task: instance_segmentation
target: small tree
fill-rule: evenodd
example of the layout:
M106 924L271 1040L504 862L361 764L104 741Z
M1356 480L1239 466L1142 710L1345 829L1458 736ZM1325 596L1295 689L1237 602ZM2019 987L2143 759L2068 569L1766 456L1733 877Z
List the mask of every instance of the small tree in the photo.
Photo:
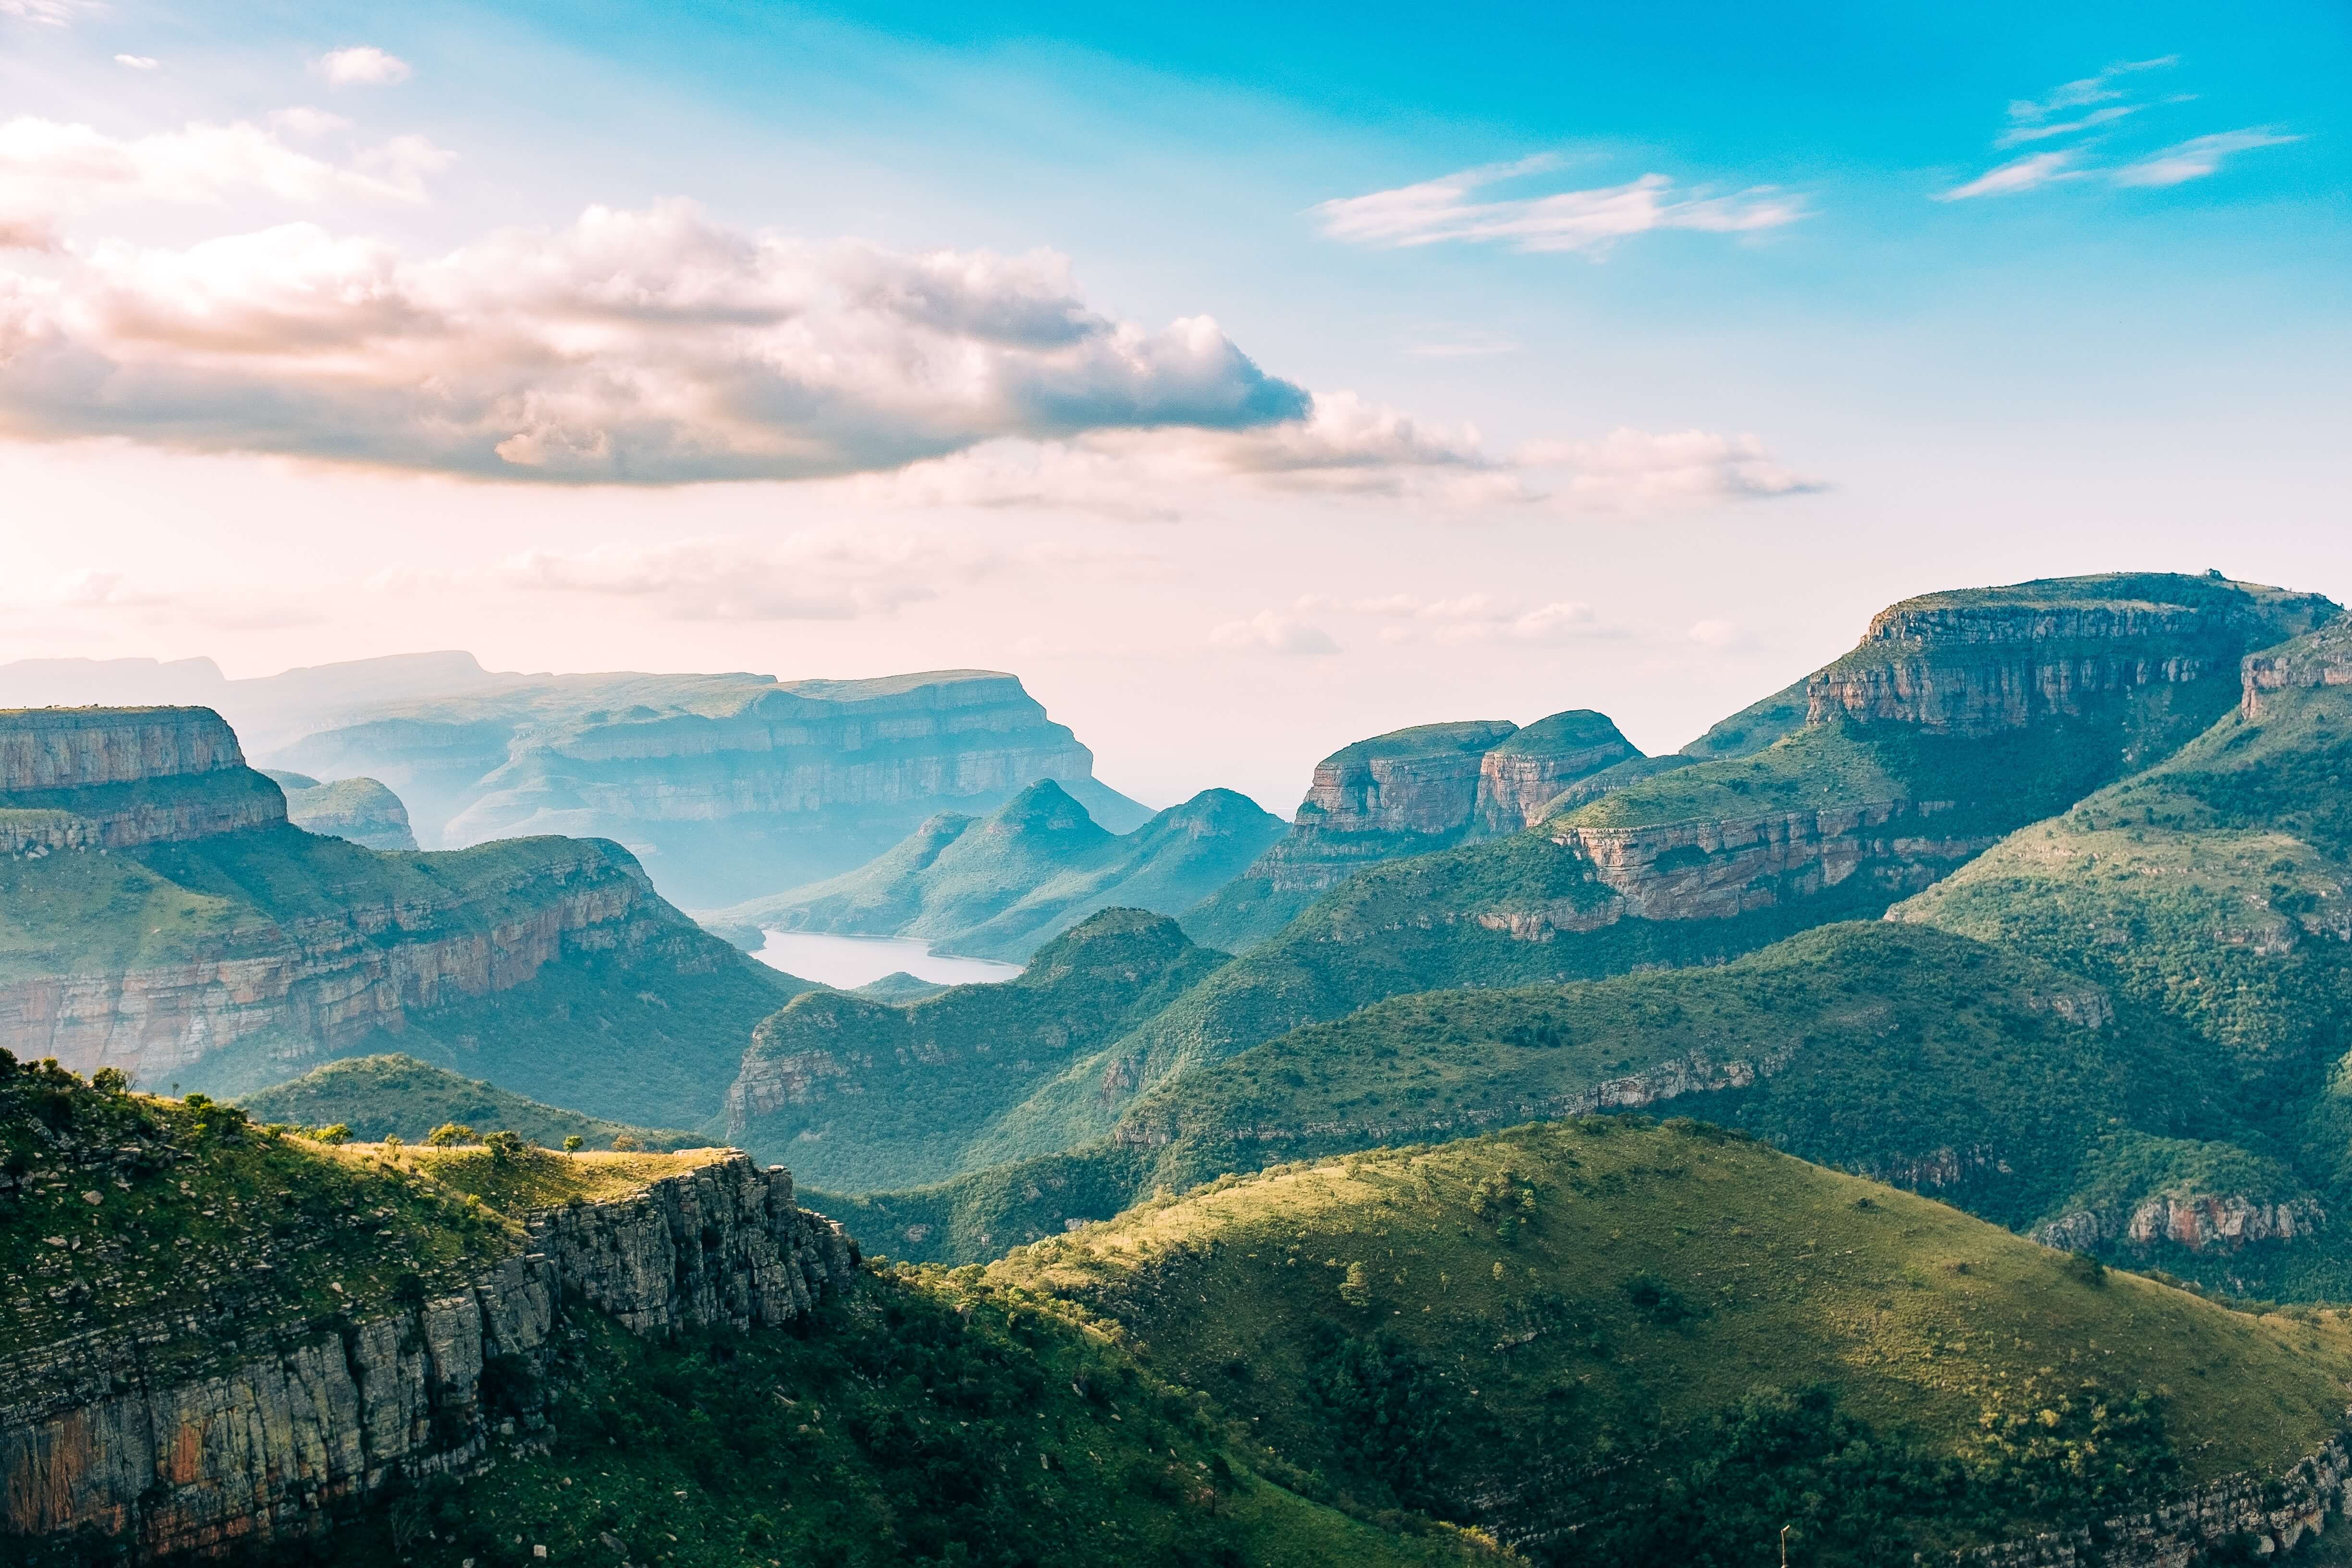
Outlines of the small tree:
M1370 1295L1367 1272L1362 1262L1352 1262L1348 1265L1339 1289L1342 1300L1351 1307L1361 1308L1370 1305Z
M352 1131L346 1123L338 1122L317 1129L313 1135L317 1142L331 1145L340 1145L349 1142L352 1135Z
M614 1135L611 1143L612 1149L616 1152L636 1152L642 1150L643 1144L635 1136L625 1133Z
M100 1068L91 1075L91 1087L100 1093L118 1096L127 1093L130 1088L130 1078L120 1068L109 1067Z
M471 1126L452 1122L438 1125L427 1134L426 1142L433 1147L446 1148L474 1143L479 1141Z
M512 1163L521 1158L526 1147L521 1136L510 1131L498 1131L488 1134L483 1141L494 1163L502 1164Z
M571 1134L562 1139L562 1148L568 1153L579 1152L584 1145L584 1138L578 1134Z

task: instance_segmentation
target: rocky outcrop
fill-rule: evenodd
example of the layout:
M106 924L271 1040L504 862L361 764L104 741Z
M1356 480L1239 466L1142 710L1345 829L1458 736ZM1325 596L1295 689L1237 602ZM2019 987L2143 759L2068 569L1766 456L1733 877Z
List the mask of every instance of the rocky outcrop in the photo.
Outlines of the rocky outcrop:
M377 780L362 777L323 783L302 774L271 771L267 774L285 791L288 820L306 832L345 838L368 848L412 852L418 848L404 805L394 793Z
M380 1031L401 1033L410 1012L513 989L564 959L594 955L637 959L667 955L686 965L708 963L714 945L654 895L625 854L608 843L551 841L479 880L453 876L432 886L430 900L408 884L356 885L341 889L347 902L324 913L220 933L173 962L34 975L0 985L0 1046L26 1059L50 1058L82 1074L114 1066L143 1083L167 1083L174 1072L250 1037L272 1036L286 1041L289 1061L344 1049Z
M567 1313L603 1310L642 1336L723 1325L743 1331L791 1321L856 1269L855 1249L837 1226L795 1206L790 1175L733 1153L712 1165L656 1182L631 1197L531 1215L527 1249L458 1289L411 1307L351 1318L231 1352L194 1375L181 1371L182 1325L167 1322L94 1335L16 1358L0 1371L0 1502L9 1531L37 1537L91 1529L125 1544L142 1561L176 1552L216 1554L239 1544L320 1531L337 1508L435 1474L464 1474L492 1462L500 1437L525 1436L543 1425L538 1384L564 1337Z
M274 784L246 768L235 732L210 710L198 708L21 710L0 712L0 854L38 857L63 851L117 850L199 838L286 821L285 799Z
M2293 595L2208 578L2097 578L1926 596L1893 605L1874 616L1859 648L1808 682L1809 723L1837 718L1908 724L1940 732L1983 734L2081 717L2105 700L2149 688L2211 681L2234 670L2245 651L2307 630L2335 616L2336 605L2318 595Z
M2241 665L2242 715L2251 721L2263 717L2270 696L2280 691L2352 684L2352 626L2336 623L2276 648L2248 655Z
M2085 1252L2118 1241L2144 1248L2168 1243L2197 1252L2235 1251L2254 1243L2289 1243L2312 1237L2326 1226L2326 1215L2315 1199L2256 1200L2239 1194L2172 1193L2151 1195L2105 1209L2076 1209L2036 1227L2031 1235L2047 1246Z
M1398 833L1444 835L1458 832L1469 820L1475 804L1485 753L1515 733L1517 726L1506 721L1435 724L1403 730L1349 745L1318 763L1297 817L1297 829L1335 834Z
M1610 768L1641 759L1641 754L1605 715L1586 709L1549 716L1516 732L1483 755L1473 816L1476 830L1486 835L1512 833L1538 826L1550 813L1553 803L1580 782L1592 779Z
M2329 1516L2352 1512L2352 1457L2339 1436L2272 1482L2243 1475L2226 1478L2179 1496L2149 1511L2108 1518L2095 1532L2088 1527L1952 1553L1946 1559L1957 1568L2186 1568L2207 1552L2243 1545L2257 1560L2282 1556L2325 1530Z

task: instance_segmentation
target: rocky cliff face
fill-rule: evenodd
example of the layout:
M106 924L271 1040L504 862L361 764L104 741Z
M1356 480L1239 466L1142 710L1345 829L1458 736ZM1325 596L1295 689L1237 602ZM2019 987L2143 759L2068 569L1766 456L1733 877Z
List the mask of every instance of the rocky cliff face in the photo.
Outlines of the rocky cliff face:
M0 853L38 856L61 851L122 849L192 839L286 821L285 799L273 784L247 769L235 733L210 710L199 708L23 710L0 712Z
M837 1226L795 1206L790 1175L738 1153L621 1200L532 1215L526 1249L455 1292L239 1349L194 1376L173 1371L184 1326L165 1321L45 1347L0 1368L0 1502L9 1531L35 1537L89 1529L125 1545L142 1562L184 1552L214 1556L238 1545L321 1531L332 1508L436 1474L462 1474L493 1462L499 1438L542 1425L534 1387L562 1339L568 1312L602 1310L642 1336L721 1324L742 1330L789 1322L856 1269L856 1252Z
M275 752L275 760L320 776L363 774L383 780L409 804L421 841L454 847L530 833L610 837L631 846L668 895L694 908L727 905L820 879L871 859L940 808L985 812L1036 779L1060 781L1111 831L1127 831L1150 814L1092 779L1092 753L1007 674L959 669L871 680L782 682L752 675L561 677L362 713Z
M606 843L557 841L493 879L438 887L429 901L404 884L351 888L350 901L330 911L194 942L175 962L40 974L0 984L0 1047L26 1058L53 1058L78 1073L112 1066L155 1085L251 1036L281 1037L296 1057L336 1054L382 1031L401 1032L408 1014L513 989L568 958L594 954L634 960L667 956L687 964L706 962L705 938L662 904L624 854Z
M2286 647L2251 654L2243 661L2241 673L2241 709L2249 721L2263 717L2269 694L2285 690L2352 684L2352 626L2334 623Z
M2242 1194L2175 1193L2148 1196L2110 1209L2077 1209L2033 1229L2033 1238L2052 1247L2084 1252L2117 1241L2146 1249L2168 1242L2195 1252L2234 1251L2254 1243L2289 1243L2311 1238L2326 1226L2326 1215L2315 1200L2305 1197L2274 1201L2250 1198Z

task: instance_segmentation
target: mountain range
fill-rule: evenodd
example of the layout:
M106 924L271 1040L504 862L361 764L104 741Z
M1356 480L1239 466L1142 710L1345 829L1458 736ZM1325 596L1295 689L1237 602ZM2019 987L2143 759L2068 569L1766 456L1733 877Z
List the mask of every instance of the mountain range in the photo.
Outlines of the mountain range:
M1122 824L1052 773L1019 782L981 816L926 811L856 869L707 921L898 936L1027 961L1006 984L833 991L767 972L660 898L619 843L541 837L427 853L357 843L416 782L349 755L290 779L257 773L219 717L202 709L41 710L0 717L0 1496L32 1562L231 1550L446 1568L520 1556L686 1565L794 1561L1737 1563L1785 1541L1809 1563L2169 1564L2277 1558L2342 1510L2352 1330L2332 1308L2352 1288L2346 1027L2352 931L2352 628L2326 598L2220 578L2128 573L1924 595L1882 611L1852 652L1653 758L1596 712L1419 726L1349 746L1321 763L1289 828L1225 791ZM704 789L715 765L620 742L697 724L574 712L553 696L512 800L530 823L583 760ZM751 699L745 712L810 701L1018 704L983 676Z

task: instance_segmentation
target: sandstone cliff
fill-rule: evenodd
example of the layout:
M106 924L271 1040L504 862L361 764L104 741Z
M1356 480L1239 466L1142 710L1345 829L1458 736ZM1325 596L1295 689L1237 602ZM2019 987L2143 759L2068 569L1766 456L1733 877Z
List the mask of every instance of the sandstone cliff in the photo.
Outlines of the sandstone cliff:
M273 753L273 760L318 776L363 774L383 780L408 804L421 841L450 847L529 833L611 837L633 847L668 896L698 908L730 904L842 871L878 854L942 807L984 812L1036 779L1056 779L1113 832L1132 828L1150 813L1092 779L1092 753L1030 697L1014 676L988 671L950 670L868 680L782 682L758 675L661 676L627 674L534 678L463 695L362 709Z
M82 1073L117 1067L142 1082L238 1089L296 1075L320 1059L413 1037L418 1024L538 984L559 984L533 1025L609 1038L598 1011L617 1009L646 1047L667 1033L657 1119L688 1124L710 1114L751 1025L803 986L741 958L659 899L631 856L610 842L554 839L508 842L446 855L381 855L289 826L280 786L243 765L235 736L209 710L82 710L0 713L0 1047L29 1058L54 1058ZM459 1063L537 1098L626 1097L634 1073L578 1075L584 1063L523 1049L530 1028L509 1024L485 1045L478 1026L458 1028L479 1057Z
M0 1373L0 1501L9 1531L32 1537L93 1529L145 1560L312 1533L328 1527L331 1510L435 1474L461 1474L493 1463L499 1441L542 1425L535 1385L564 1337L567 1314L592 1309L646 1336L720 1325L744 1330L789 1322L856 1269L856 1252L838 1226L795 1206L790 1175L731 1152L698 1171L658 1180L630 1196L531 1215L523 1248L464 1286L406 1307L360 1306L333 1321L239 1344L233 1329L219 1344L189 1344L189 1325L166 1321L92 1333L16 1355Z

